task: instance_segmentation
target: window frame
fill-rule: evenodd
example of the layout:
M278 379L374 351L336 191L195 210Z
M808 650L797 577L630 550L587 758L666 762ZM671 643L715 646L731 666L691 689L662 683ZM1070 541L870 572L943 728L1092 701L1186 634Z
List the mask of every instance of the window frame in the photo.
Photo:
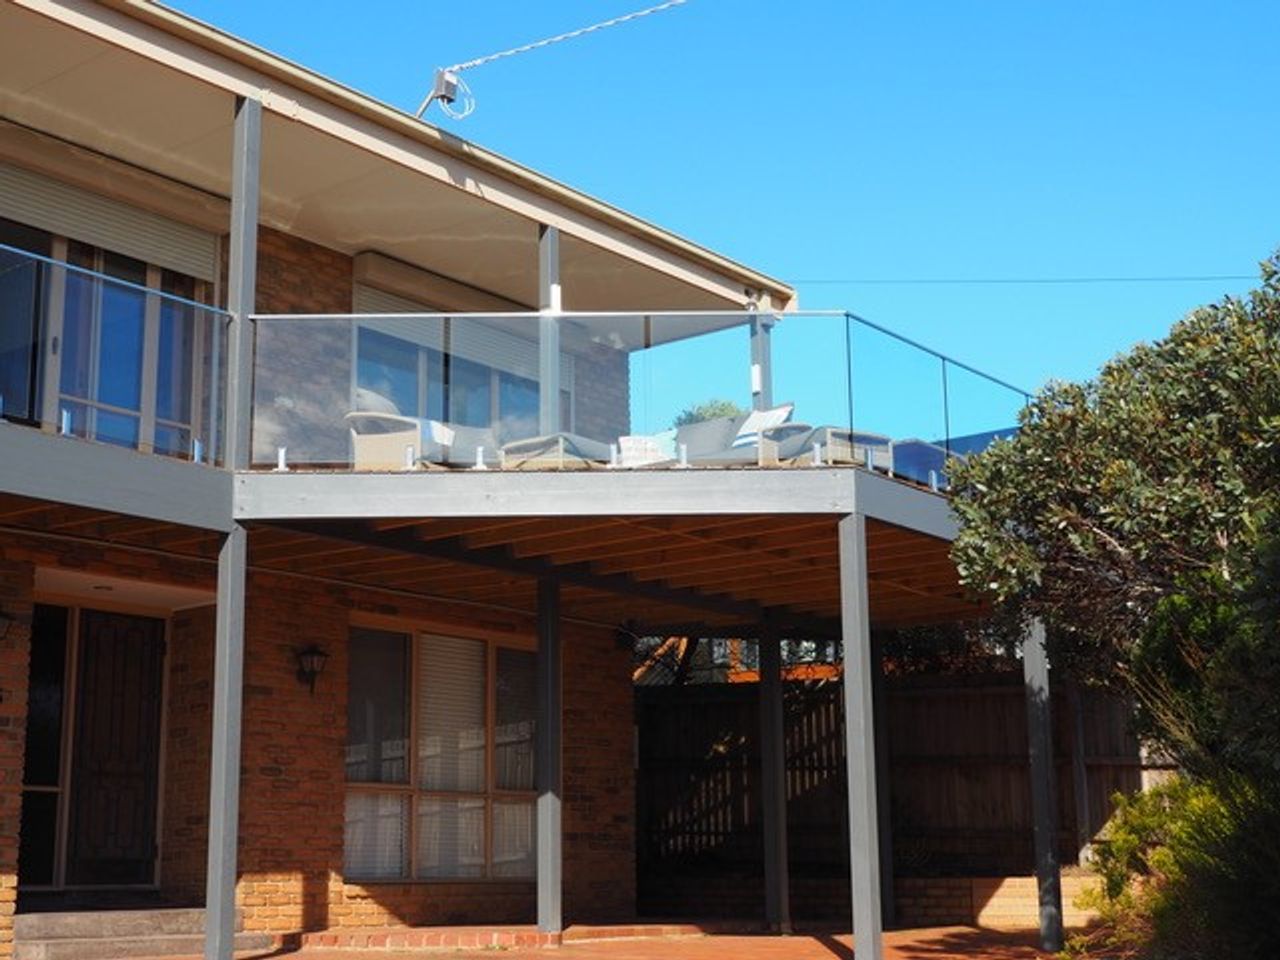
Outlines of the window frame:
M412 341L361 322L352 324L350 402L355 410L356 390L361 387L360 374L361 359L360 340L362 333L366 332L398 342L406 352L415 351L416 403L414 411L400 411L402 415L431 420L431 391L438 388L441 397L443 422L462 424L451 416L454 399L452 393L454 385L448 372L454 361L459 360L484 369L488 377L489 422L483 427L498 430L501 426L503 414L501 407L501 380L503 376L526 380L539 387L537 380L470 357L452 353L444 349ZM560 389L561 430L568 433L575 430L577 399L576 383L566 385L562 383ZM434 383L430 375L431 365L429 357L431 352L438 354L444 382ZM446 317L446 325L456 318L465 319L465 313ZM422 313L440 313L436 309L424 306ZM562 352L562 363L568 354Z
M494 875L494 804L505 802L536 804L537 790L500 789L496 784L497 650L504 648L536 655L536 642L530 637L464 629L435 629L397 619L363 617L350 621L349 632L364 629L400 634L408 640L409 672L406 709L406 774L404 782L353 781L346 778L344 762L344 811L347 797L354 792L376 795L392 795L407 799L408 807L401 871L396 877L348 876L345 863L345 838L342 878L345 884L478 884L534 882L535 873L523 877ZM434 637L479 642L485 647L485 758L485 790L481 792L432 790L419 786L418 737L420 732L420 645ZM484 863L480 877L419 877L418 820L418 799L481 800L484 806ZM535 764L538 731L535 723L534 738Z
M206 415L203 354L212 321L207 315L185 318L197 327L190 334L190 378L186 389L189 421L158 417L158 391L164 282L166 273L193 281L191 303L211 303L216 290L211 282L146 261L131 254L51 232L50 259L57 263L48 267L48 293L40 310L40 343L34 344L41 415L47 419L56 415L53 425L60 429L63 408L81 408L85 411L84 436L96 440L98 413L137 419L137 442L128 448L147 454L155 453L157 428L185 431L189 437L185 458L194 458L193 442ZM91 288L88 353L89 385L83 398L67 392L63 380L63 356L66 350L66 291L69 271L59 265L70 264L72 243L89 249L93 263L87 269L100 276L110 278L105 269L108 254L141 262L145 274L142 321L138 410L133 410L100 400L98 379L105 310L102 295L102 281L95 281ZM162 455L183 459L183 452L161 451ZM216 449L206 449L206 457L216 457ZM215 342L219 332L211 333Z

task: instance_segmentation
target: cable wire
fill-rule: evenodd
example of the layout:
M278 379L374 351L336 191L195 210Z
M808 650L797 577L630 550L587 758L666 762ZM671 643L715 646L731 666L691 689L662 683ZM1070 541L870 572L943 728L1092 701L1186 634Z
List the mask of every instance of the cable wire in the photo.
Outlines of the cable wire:
M459 74L463 71L498 60L545 47L657 13L684 4L689 0L667 0L657 5L537 41L436 70L434 87L423 100L415 114L420 119L432 102L439 102L442 111L452 119L459 120L466 118L475 110L476 100L469 87ZM447 86L447 81L455 85L461 100L461 107L456 109L451 106L453 97L442 92Z
M449 72L457 72L479 66L504 58L538 49L657 13L685 3L689 0L668 0L654 6L575 30L454 65L445 69Z

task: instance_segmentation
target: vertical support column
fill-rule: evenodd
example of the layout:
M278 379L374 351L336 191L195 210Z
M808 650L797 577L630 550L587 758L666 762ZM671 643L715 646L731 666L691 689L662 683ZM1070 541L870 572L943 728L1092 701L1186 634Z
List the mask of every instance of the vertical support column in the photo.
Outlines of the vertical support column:
M1092 839L1092 821L1088 779L1088 770L1085 746L1085 729L1082 697L1079 685L1073 682L1068 686L1068 702L1072 718L1072 758L1073 792L1077 846L1077 864L1084 865L1089 858Z
M562 764L562 670L559 581L545 576L538 585L536 680L537 685L536 830L537 927L541 933L560 933L563 927L562 910L562 828L561 824Z
M884 634L879 630L871 632L872 693L875 732L874 736L877 777L877 822L880 862L880 879L882 895L882 922L887 928L896 924L896 911L894 891L890 764L891 754L883 656Z
M231 960L234 948L236 871L237 867L247 543L247 531L237 524L224 538L218 559L207 870L205 960ZM248 316L253 311L255 296L261 114L260 101L237 97L234 120L231 213L228 280L228 307L231 317L228 331L227 382L225 417L225 463L230 469L247 469L249 461L252 344Z
M558 228L540 224L539 231L539 307L541 315L539 321L539 434L550 435L560 431L560 324L559 315L563 308L560 275L560 236Z
M780 642L777 630L767 623L761 631L759 653L760 682L759 686L760 748L762 795L765 904L766 921L770 929L785 933L791 930L787 822L786 752Z
M751 319L750 333L751 339L751 385L753 409L759 410L771 408L773 404L772 393L771 335L773 324L773 318L753 315Z
M238 525L224 538L218 557L209 819L207 858L205 960L232 960L234 945L235 919L235 888L237 864L243 669L243 634L247 544L247 531Z
M225 401L225 464L234 469L245 469L249 466L252 390L252 332L248 318L255 306L262 105L258 100L237 97L234 127L227 305L231 317L227 337L227 389Z
M866 520L862 514L844 516L838 526L843 657L843 686L849 811L852 912L855 952L858 960L882 960L883 955L874 722L866 549Z
M1027 712L1036 871L1039 899L1041 945L1046 951L1056 952L1062 949L1063 939L1060 875L1055 848L1054 835L1057 820L1054 785L1052 723L1050 703L1049 672L1043 624L1035 620L1023 640L1022 649Z

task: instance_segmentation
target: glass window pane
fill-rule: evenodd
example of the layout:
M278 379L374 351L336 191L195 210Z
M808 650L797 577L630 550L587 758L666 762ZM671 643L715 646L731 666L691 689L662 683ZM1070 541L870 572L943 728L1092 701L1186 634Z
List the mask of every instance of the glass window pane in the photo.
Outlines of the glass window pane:
M485 803L479 799L453 799L420 797L418 801L417 844L417 872L419 878L475 878L484 876L485 852Z
M135 289L104 281L101 296L100 342L97 369L99 380L97 400L131 410L140 409L146 295Z
M194 307L165 300L160 304L160 319L157 382L156 416L161 419L188 424L191 418L192 375L196 320Z
M403 634L354 628L350 634L348 664L348 708L346 754L346 778L353 782L408 782L406 746L408 737L409 636Z
M99 409L94 414L96 425L94 436L98 441L128 447L137 447L139 439L139 419L135 416L114 413Z
M497 648L495 710L496 717L494 775L497 788L511 790L533 790L535 785L534 777L536 702L536 656L531 652Z
M50 885L54 878L55 841L57 830L57 816L58 794L53 792L27 792L22 793L21 826L19 837L19 852L18 881L21 886Z
M449 361L450 401L446 419L461 425L487 427L492 424L491 405L491 372L488 367L453 355Z
M383 794L349 790L346 797L344 843L344 878L349 879L395 879L406 875L405 859L409 798L394 794Z
M485 727L486 645L480 641L426 635L419 644L418 749L419 785L425 789L441 791L478 792L485 790Z
M503 372L499 376L499 411L498 438L500 442L537 436L539 420L539 400L538 385L536 381ZM568 429L567 420L562 427Z
M174 426L162 423L157 423L155 430L154 448L156 452L168 455L185 456L190 455L192 451L192 441L190 429L184 426Z
M357 386L370 391L392 402L402 415L418 416L418 345L374 330L360 329L358 335Z
M65 395L83 398L89 398L92 347L95 288L97 281L83 274L55 268L65 274L65 286L60 369L61 373L60 390Z
M57 786L60 779L60 770L67 628L67 608L37 605L33 616L23 783L29 786Z
M35 418L36 363L38 355L41 283L46 271L42 265L17 253L0 250L0 397L3 401L3 412L11 417ZM48 257L51 249L51 236L44 232L0 217L0 243Z
M491 876L528 879L535 876L534 823L534 802L501 802L493 804L493 859Z
M426 351L427 377L426 418L442 421L446 419L444 360L443 355L437 350L428 348Z

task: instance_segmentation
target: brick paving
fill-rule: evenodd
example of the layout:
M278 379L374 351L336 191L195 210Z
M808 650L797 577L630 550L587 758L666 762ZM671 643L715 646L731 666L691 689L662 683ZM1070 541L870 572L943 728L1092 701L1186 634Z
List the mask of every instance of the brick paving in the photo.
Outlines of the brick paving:
M604 940L568 943L558 948L535 948L456 950L332 949L309 947L300 950L240 954L241 960L288 958L292 960L419 960L431 956L456 960L606 960L856 960L850 935L817 933L791 936L745 935L740 934ZM888 932L885 936L885 960L1045 960L1049 955L1038 950L1034 931L1005 932L966 927L950 927Z

